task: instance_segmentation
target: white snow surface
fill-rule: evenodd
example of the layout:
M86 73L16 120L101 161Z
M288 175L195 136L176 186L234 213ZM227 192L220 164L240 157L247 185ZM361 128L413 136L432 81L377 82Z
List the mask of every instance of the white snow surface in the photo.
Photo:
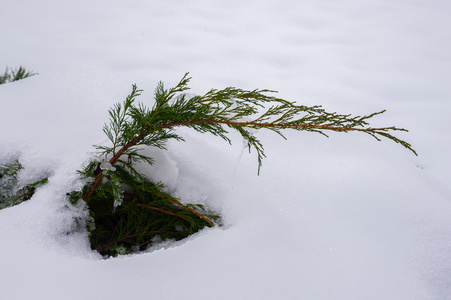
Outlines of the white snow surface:
M23 66L40 74L21 81L0 85L0 162L18 158L24 167L19 180L25 183L43 174L50 175L48 184L39 189L30 201L0 211L0 299L409 299L451 299L451 100L451 2L444 0L348 0L174 1L112 0L106 1L2 0L0 4L0 68ZM213 136L180 129L187 142L169 143L167 152L152 150L158 164L144 172L166 184L170 192L189 202L205 203L222 214L225 227L206 229L183 241L163 244L147 253L104 260L90 248L86 231L67 235L74 227L73 217L86 215L82 207L67 207L66 193L81 186L76 173L94 153L93 145L105 142L102 126L108 119L107 109L124 99L134 82L145 92L138 100L151 104L153 91L160 79L169 87L178 82L185 72L191 72L191 93L202 94L212 88L237 87L246 89L263 88L278 90L281 97L307 105L323 105L327 110L362 115L385 109L386 113L372 120L375 126L395 125L409 129L410 133L396 133L416 148L418 157L389 140L378 141L364 134L330 134L330 138L307 132L286 132L287 142L271 132L257 132L267 151L259 177L255 152L248 155L239 136L232 133L232 146Z

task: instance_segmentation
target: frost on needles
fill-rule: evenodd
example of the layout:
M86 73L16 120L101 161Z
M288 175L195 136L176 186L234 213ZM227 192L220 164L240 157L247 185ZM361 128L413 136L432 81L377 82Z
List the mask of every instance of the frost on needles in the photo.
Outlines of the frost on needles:
M110 142L109 146L99 145L95 146L98 151L98 158L87 165L79 174L88 180L82 191L69 194L74 202L81 197L88 205L91 216L88 223L92 248L104 255L112 256L146 249L156 239L182 239L205 227L212 227L219 224L219 216L200 205L183 203L178 199L165 192L163 184L151 182L134 168L140 161L153 165L153 158L145 155L140 151L146 147L156 147L165 150L166 142L171 139L183 141L183 137L178 135L174 129L182 126L191 128L202 133L210 133L232 143L228 136L229 130L236 130L246 142L249 151L255 150L257 154L259 172L265 155L263 145L254 133L261 129L272 130L285 139L282 131L286 129L315 132L327 136L327 131L350 132L354 131L368 134L379 140L383 137L392 140L416 154L410 144L392 135L393 131L408 131L394 126L373 128L369 125L368 120L385 111L363 116L353 116L327 112L319 106L303 106L274 96L274 90L255 90L249 91L231 87L220 90L213 89L203 95L189 96L185 93L191 78L186 74L176 86L168 89L160 82L155 91L154 102L151 107L135 100L143 92L133 85L132 90L123 103L115 104L109 111L110 119L103 129Z

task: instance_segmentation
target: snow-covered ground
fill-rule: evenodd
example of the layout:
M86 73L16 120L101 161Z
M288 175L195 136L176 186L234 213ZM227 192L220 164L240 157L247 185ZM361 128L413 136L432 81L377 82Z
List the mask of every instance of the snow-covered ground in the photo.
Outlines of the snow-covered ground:
M0 299L409 299L451 299L451 83L451 2L444 0L376 0L152 1L136 0L60 1L2 0L0 4L0 68L24 66L40 75L0 86L0 162L18 157L24 166L20 179L24 183L43 174L50 175L49 182L26 203L0 211ZM363 134L331 134L329 139L309 132L287 132L288 142L269 132L258 132L268 154L259 177L255 153L247 154L236 134L232 146L212 136L182 130L186 143L170 143L168 153L154 150L159 162L151 172L184 200L206 203L222 213L225 227L205 230L186 240L149 253L104 260L90 250L86 232L68 235L79 209L66 207L65 193L79 186L76 172L94 152L92 145L106 140L101 128L108 119L107 109L130 93L132 83L145 90L139 100L152 104L152 91L160 79L170 87L190 71L192 92L200 94L214 88L233 86L247 89L266 88L280 91L279 96L306 105L322 104L327 110L361 115L384 109L388 112L372 121L376 125L394 125L411 130L397 135L413 144L419 158L389 140L379 142Z

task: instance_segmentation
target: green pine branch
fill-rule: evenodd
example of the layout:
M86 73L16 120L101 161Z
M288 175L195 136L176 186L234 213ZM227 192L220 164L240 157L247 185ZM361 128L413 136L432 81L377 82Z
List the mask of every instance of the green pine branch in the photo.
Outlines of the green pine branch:
M359 132L368 134L377 139L386 138L398 143L415 154L417 154L410 144L392 135L394 131L408 131L394 126L384 127L370 127L369 120L385 111L376 112L366 116L354 116L328 112L320 106L303 106L274 96L274 91L262 89L249 91L231 87L220 90L212 89L203 95L189 96L185 93L191 78L186 74L176 86L167 90L161 81L155 91L154 102L151 108L140 102L136 102L142 91L133 85L132 90L123 103L115 104L109 111L110 121L103 129L111 144L96 146L103 161L90 163L81 173L85 177L92 179L82 191L82 198L87 202L96 223L100 224L91 237L92 246L102 253L111 253L112 249L123 249L124 245L147 245L157 233L169 237L181 238L205 226L214 226L214 220L219 217L203 209L199 206L182 204L179 200L163 192L162 186L151 183L133 167L138 161L153 164L153 158L143 155L140 150L144 147L154 147L165 149L167 141L171 139L184 141L175 131L176 127L189 127L201 133L210 133L230 143L229 130L236 130L246 142L250 152L253 148L257 154L259 173L265 156L264 147L254 133L261 129L266 129L275 132L284 138L283 131L287 129L314 132L327 136L327 131L346 132ZM186 229L174 231L174 226ZM155 213L165 220L156 219Z
M257 153L259 172L265 155L263 146L260 141L254 134L255 130L264 129L272 130L285 138L281 130L288 129L301 130L319 133L325 135L327 131L348 132L356 131L368 134L379 140L383 137L400 144L415 154L417 154L410 144L392 135L391 132L408 130L392 126L388 127L371 127L367 121L377 115L382 114L386 110L363 116L353 116L327 112L319 106L300 106L292 102L269 95L274 92L270 90L258 90L248 91L232 87L221 90L212 89L203 96L189 97L182 92L187 90L190 78L187 73L174 88L165 89L163 83L159 83L155 92L155 102L151 110L142 103L135 104L135 99L143 92L134 85L131 93L122 104L117 104L109 111L110 117L110 123L104 126L104 131L113 146L97 146L104 156L112 155L108 162L112 165L116 164L122 156L126 156L133 161L145 161L151 163L153 159L140 154L137 147L143 145L165 149L166 142L170 139L183 140L173 129L180 126L189 127L201 133L208 132L221 138L230 143L227 128L238 131L246 142L249 150L254 149ZM102 171L94 184L91 193L101 180Z
M203 96L188 97L184 92L189 89L187 85L191 78L186 74L174 88L165 89L163 83L159 83L155 92L155 104L151 110L141 103L135 105L135 99L143 92L134 85L131 93L122 104L117 104L109 111L110 117L110 123L104 126L104 132L113 144L112 146L96 146L106 156L113 154L109 161L112 166L124 155L133 161L145 161L151 164L153 159L140 154L136 147L142 145L151 146L164 149L168 139L184 140L175 133L174 129L181 126L188 127L202 133L208 132L221 138L230 143L225 127L238 131L247 143L249 151L253 148L257 153L259 172L262 165L262 160L265 156L263 146L253 133L257 129L270 129L285 138L281 131L287 129L301 130L319 133L327 136L325 131L349 132L356 131L368 134L379 140L383 137L390 139L417 154L410 144L394 136L390 132L408 130L392 126L374 128L369 126L368 120L375 116L385 112L385 110L364 116L353 116L327 112L319 106L300 106L286 100L267 95L272 90L258 90L248 91L232 87L221 90L212 89ZM90 191L86 196L88 199L103 178L101 170ZM264 113L258 113L262 108Z

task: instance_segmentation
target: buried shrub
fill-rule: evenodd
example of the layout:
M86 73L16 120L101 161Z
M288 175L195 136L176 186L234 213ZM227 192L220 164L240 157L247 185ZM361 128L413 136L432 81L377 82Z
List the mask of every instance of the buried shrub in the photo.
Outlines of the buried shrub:
M202 133L210 133L221 138L230 143L227 130L236 130L245 141L250 152L253 148L257 154L259 172L265 155L263 146L254 133L261 128L271 130L284 137L281 130L288 129L315 132L326 136L326 131L351 132L355 131L368 134L379 140L381 136L390 139L415 153L410 144L392 135L392 131L408 131L394 126L374 128L369 126L368 120L384 111L377 112L366 116L353 116L327 112L319 106L299 106L294 103L272 96L270 90L258 90L248 91L230 87L220 90L213 89L203 95L189 97L184 91L188 90L188 83L190 79L187 73L175 87L168 89L160 82L155 91L154 102L151 109L143 103L134 102L141 92L134 84L131 92L122 104L116 104L109 110L110 120L103 129L110 142L109 146L97 145L98 157L88 164L80 173L87 183L81 191L70 193L72 201L85 200L90 211L88 226L92 248L104 255L111 256L145 249L156 239L182 239L205 227L211 227L218 224L219 216L207 210L202 205L184 204L164 191L164 185L157 183L152 183L135 169L137 163L153 164L153 159L143 154L144 147L154 147L165 149L166 142L171 139L183 141L183 137L174 132L177 127L188 127Z
M21 165L17 159L14 163L6 164L0 164L0 210L12 206L13 206L30 199L35 192L36 188L46 183L49 180L46 178L42 178L34 182L21 187L18 184L17 178L19 171L23 169ZM28 71L23 67L21 66L17 69L6 68L4 74L0 74L0 84L4 84L10 82L16 81L38 74L33 72Z
M19 171L23 169L18 160L13 163L9 164L4 164L0 165L0 209L2 209L16 205L28 200L32 197L35 192L36 188L48 182L48 178L42 178L34 182L21 187L18 184L18 180L17 178Z
M201 205L186 205L163 191L164 186L160 184L154 184L146 178L123 164L119 163L114 168L102 169L104 179L89 197L84 197L91 213L90 234L91 247L103 255L114 256L146 249L156 239L169 239L180 240L198 231L206 226L211 227L219 217L209 212ZM96 163L92 163L82 171L83 176L89 177L96 167Z

